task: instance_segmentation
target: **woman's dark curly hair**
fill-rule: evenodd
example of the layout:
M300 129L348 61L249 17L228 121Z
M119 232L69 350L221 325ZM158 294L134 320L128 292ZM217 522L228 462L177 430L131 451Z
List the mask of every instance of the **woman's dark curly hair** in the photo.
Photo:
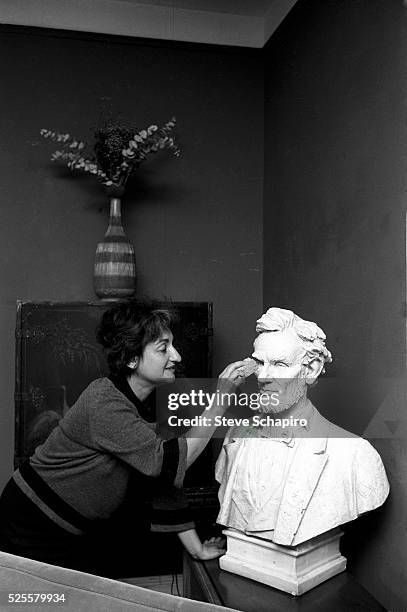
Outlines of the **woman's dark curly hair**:
M138 301L131 299L119 303L105 311L96 332L96 340L104 347L110 372L113 375L131 374L132 370L128 367L128 363L136 357L141 357L147 344L159 338L164 331L169 331L172 320L170 312L160 308L156 302Z

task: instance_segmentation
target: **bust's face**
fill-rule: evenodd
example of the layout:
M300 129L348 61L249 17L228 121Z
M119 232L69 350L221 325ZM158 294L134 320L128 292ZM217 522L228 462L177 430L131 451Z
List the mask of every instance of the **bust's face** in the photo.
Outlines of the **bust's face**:
M305 368L303 363L306 353L294 331L289 329L281 332L263 332L255 339L252 357L258 362L258 368L256 374L260 392L265 395L270 394L270 405L262 407L261 411L278 413L288 409L295 405L302 396L306 394ZM279 405L273 404L271 393L274 401L277 393L279 394Z

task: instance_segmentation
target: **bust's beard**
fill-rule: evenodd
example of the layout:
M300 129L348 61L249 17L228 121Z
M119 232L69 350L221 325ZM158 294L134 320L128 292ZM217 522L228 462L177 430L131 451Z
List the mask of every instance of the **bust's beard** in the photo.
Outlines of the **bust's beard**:
M306 393L306 384L304 379L300 377L291 381L283 392L279 396L279 402L276 406L275 401L270 395L270 403L267 405L261 405L259 412L270 414L268 413L279 414L293 407ZM263 390L262 395L268 394ZM271 394L276 398L275 397L275 393Z

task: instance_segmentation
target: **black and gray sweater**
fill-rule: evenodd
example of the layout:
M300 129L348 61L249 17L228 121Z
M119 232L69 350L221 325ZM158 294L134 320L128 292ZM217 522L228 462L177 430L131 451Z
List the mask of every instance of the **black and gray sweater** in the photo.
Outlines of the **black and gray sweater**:
M186 496L182 488L186 467L187 443L184 437L165 440L156 434L156 423L149 422L145 404L136 397L125 379L103 378L96 380L89 385L42 445L38 447L28 463L15 472L14 480L20 487L50 518L72 533L83 533L92 521L111 518L125 500L132 482L132 498L135 504L149 502L150 514L150 528L154 531L182 531L195 527L191 519Z

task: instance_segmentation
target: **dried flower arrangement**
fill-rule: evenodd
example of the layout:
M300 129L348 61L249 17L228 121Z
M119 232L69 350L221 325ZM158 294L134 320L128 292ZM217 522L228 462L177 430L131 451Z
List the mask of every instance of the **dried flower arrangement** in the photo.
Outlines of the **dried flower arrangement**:
M96 130L94 134L94 144L91 146L69 134L65 134L44 129L39 132L44 138L60 144L62 148L54 152L51 157L52 161L64 161L71 170L79 170L95 175L100 182L107 187L116 187L123 188L132 173L152 154L164 149L169 149L177 158L181 153L174 137L170 135L175 126L176 121L174 117L162 126L152 125L140 131L133 127L109 123Z

